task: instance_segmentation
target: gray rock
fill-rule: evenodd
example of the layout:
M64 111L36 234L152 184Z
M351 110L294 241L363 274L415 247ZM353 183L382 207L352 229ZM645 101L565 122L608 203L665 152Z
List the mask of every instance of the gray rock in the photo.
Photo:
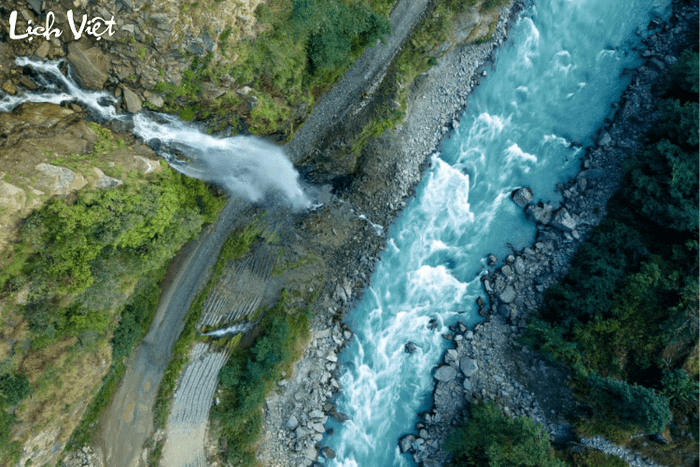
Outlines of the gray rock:
M605 132L601 138L598 144L601 146L605 146L611 143L612 141L612 139L609 133L607 132Z
M523 187L512 192L511 196L514 202L521 207L525 207L527 205L532 201L533 197L533 193L530 187Z
M412 445L416 439L415 435L410 434L400 438L399 445L400 449L402 453L406 453L412 449Z
M325 458L330 459L332 459L336 457L336 452L331 448L327 446L321 449L321 452Z
M467 378L466 377L463 383L463 388L465 392L470 393L472 390L472 385L469 379Z
M577 224L566 208L562 208L556 212L550 224L554 227L560 230L565 232L572 231L576 229Z
M162 96L155 94L157 95L152 95L147 98L148 102L158 108L162 107L164 104L164 100Z
M445 382L453 380L457 376L457 371L452 367L448 365L443 365L436 370L434 376L436 380Z
M503 302L506 303L511 303L515 300L516 296L516 294L515 290L512 286L508 285L499 295L499 299Z
M137 113L141 110L142 106L142 102L140 98L134 92L127 88L123 88L123 94L124 102L126 105L127 111L131 113Z
M464 375L468 378L474 375L478 370L478 366L476 360L475 360L466 356L460 359L460 368Z
M42 0L27 0L28 5L37 15L41 15L42 11Z
M312 461L316 459L318 455L318 453L315 447L308 447L303 450L303 455L308 459Z
M108 78L109 61L102 51L98 48L94 47L87 49L83 49L81 45L85 41L71 41L68 46L68 52L67 59L70 64L78 82L83 88L95 90L102 90L104 85Z
M287 429L294 430L298 427L299 423L297 419L294 415L291 415L285 425Z
M317 410L314 410L309 413L309 417L313 419L323 419L325 415L324 414L321 410L315 409Z
M47 41L43 41L35 53L35 54L38 58L42 59L46 58L50 50L50 43Z
M115 178L109 177L103 173L100 169L95 167L93 170L96 174L98 176L98 180L94 184L95 187L99 189L110 189L120 185L124 182L123 181Z
M524 260L519 256L515 259L514 265L513 266L516 273L516 274L521 275L525 273L526 272L526 268Z
M551 221L552 215L552 206L547 203L541 203L541 202L536 205L528 205L525 210L526 216L538 223L546 225Z
M40 174L35 187L50 194L55 194L64 195L81 188L85 186L87 182L83 176L75 173L68 168L51 165L50 164L40 163L35 168Z

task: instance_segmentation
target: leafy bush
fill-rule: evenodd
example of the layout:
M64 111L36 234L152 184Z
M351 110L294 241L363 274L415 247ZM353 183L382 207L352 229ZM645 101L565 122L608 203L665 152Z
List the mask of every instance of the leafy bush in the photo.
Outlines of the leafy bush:
M672 415L667 398L651 389L635 385L631 385L623 381L591 375L588 380L592 390L592 396L596 403L607 408L606 413L612 413L621 418L622 422L634 425L648 433L654 433L662 431L672 421Z
M661 394L665 396L672 402L684 402L697 401L698 395L698 381L690 379L688 375L681 369L677 368L672 370L664 369L661 381L662 389Z
M0 403L1 403L7 406L14 406L27 396L30 392L30 386L26 375L22 374L8 373L0 376Z
M512 418L504 416L493 403L481 403L471 405L471 417L466 419L460 428L448 436L445 448L454 453L457 465L468 467L507 467L511 466L528 467L565 467L563 462L553 457L548 435L541 425L526 417Z

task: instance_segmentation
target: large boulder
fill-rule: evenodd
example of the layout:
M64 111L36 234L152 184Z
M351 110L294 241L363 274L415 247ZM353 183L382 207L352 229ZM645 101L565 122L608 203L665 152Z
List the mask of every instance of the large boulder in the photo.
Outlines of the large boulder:
M477 362L473 359L465 356L460 359L460 368L464 375L468 378L472 376L477 372L478 368Z
M138 113L142 108L142 102L138 95L129 89L124 87L123 93L123 97L126 108L129 113Z
M39 174L36 187L45 192L52 195L56 194L63 195L82 188L88 183L83 176L74 172L67 168L44 163L40 163L35 167Z
M399 442L400 449L402 453L404 453L408 452L412 449L412 445L416 438L414 435L410 434L401 438Z
M515 300L516 296L516 293L514 288L510 285L509 285L499 294L499 298L502 302L507 303L511 303Z
M68 53L67 58L75 75L76 81L84 88L94 90L102 90L105 83L109 76L109 59L98 47L84 48L83 41L74 41L68 44Z
M550 225L564 232L576 230L577 223L573 217L570 214L566 208L562 208L555 213Z
M113 188L122 184L122 180L117 179L110 177L106 175L98 168L94 167L93 170L96 176L97 176L97 180L93 184L95 188L102 189L108 189Z
M550 204L541 202L536 205L528 205L525 210L525 213L527 217L538 223L546 225L551 221L552 217L552 207Z
M455 379L457 372L452 366L447 365L443 365L436 370L434 376L436 380L446 382Z
M521 207L525 207L527 205L532 201L533 197L533 193L530 187L523 187L512 192L511 196L514 202Z

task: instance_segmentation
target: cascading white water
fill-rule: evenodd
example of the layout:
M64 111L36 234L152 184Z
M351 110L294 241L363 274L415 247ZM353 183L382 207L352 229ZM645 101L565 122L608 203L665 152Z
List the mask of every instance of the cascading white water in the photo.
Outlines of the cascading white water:
M201 131L196 127L169 115L144 111L133 116L116 113L114 97L103 91L87 91L80 88L75 82L60 71L61 61L36 61L22 56L16 60L16 65L32 67L39 75L46 92L32 92L17 96L4 96L0 103L0 112L8 112L24 102L43 102L58 103L69 101L80 103L99 120L108 121L133 119L133 133L149 144L157 146L159 154L166 159L171 166L185 175L214 183L252 202L260 202L270 198L280 200L296 211L310 208L310 201L301 186L298 174L281 147L252 136L237 136L226 138L216 138ZM174 156L176 150L185 159Z

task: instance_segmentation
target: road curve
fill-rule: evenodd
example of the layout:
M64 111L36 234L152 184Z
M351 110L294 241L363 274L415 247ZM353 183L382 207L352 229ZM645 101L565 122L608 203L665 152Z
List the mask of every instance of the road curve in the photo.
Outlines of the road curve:
M214 228L203 231L195 245L183 259L179 270L163 294L150 329L129 363L124 377L109 406L103 415L98 436L98 447L102 452L106 467L129 467L144 466L143 445L153 434L153 406L163 374L171 355L172 349L184 326L184 319L196 295L205 285L225 240L236 226L239 219L249 217L241 214L245 210L240 199L231 199L220 213Z

